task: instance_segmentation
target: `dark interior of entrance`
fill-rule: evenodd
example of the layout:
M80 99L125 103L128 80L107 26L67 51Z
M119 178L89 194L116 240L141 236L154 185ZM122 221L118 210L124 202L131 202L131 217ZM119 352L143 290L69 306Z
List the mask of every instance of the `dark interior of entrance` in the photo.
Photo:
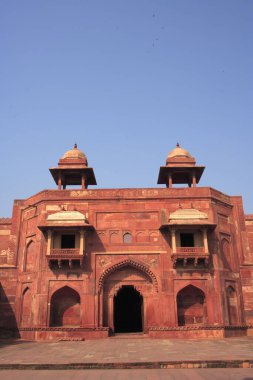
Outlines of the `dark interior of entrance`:
M139 292L135 290L133 286L123 286L118 292L114 299L114 325L115 333L124 333L143 332L143 298Z

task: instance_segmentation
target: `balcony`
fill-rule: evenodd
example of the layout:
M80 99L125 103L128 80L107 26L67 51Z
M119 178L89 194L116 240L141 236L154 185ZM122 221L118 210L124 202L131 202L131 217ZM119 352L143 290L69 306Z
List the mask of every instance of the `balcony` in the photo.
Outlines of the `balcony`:
M79 248L70 248L66 249L58 248L56 249L51 249L49 255L47 255L47 259L50 265L53 266L57 265L59 269L60 268L62 268L66 263L69 268L73 268L74 263L78 263L78 266L81 266L83 261L83 252L79 250L81 249Z
M205 251L205 247L176 247L176 252L173 252L171 256L172 258L173 266L174 268L179 267L186 267L188 266L196 268L199 267L207 267L209 263L209 253Z

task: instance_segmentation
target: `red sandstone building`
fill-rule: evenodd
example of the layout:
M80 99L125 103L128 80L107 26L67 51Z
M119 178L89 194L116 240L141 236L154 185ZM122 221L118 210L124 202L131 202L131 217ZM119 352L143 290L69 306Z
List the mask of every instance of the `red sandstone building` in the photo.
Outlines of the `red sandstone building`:
M89 167L84 153L75 147L64 154L57 166L49 169L58 187L56 190L45 190L25 200L14 200L12 218L0 218L0 337L18 337L37 340L50 339L76 339L105 337L115 333L143 332L153 337L217 337L252 334L253 314L253 215L244 215L241 196L229 196L209 187L196 187L204 170L204 166L197 166L194 157L178 145L168 155L165 166L160 167L158 184L164 184L165 188L99 189L88 189L88 185L97 185L93 170Z

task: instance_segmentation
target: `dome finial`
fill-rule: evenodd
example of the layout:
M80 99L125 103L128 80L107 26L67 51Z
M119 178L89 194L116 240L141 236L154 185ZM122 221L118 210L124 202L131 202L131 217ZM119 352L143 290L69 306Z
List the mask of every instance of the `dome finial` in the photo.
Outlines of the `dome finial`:
M77 149L77 143L74 144L74 149Z
M180 147L180 144L177 142L176 146L179 147Z

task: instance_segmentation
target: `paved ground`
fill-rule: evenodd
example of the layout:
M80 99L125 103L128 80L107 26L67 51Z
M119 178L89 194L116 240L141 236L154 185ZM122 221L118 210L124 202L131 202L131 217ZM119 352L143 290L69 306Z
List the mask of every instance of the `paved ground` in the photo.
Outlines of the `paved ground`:
M42 371L32 371L28 370L18 371L14 370L6 371L4 370L0 372L1 379L8 380L53 380L57 379L66 380L143 380L222 380L253 380L253 369L196 369L188 370L180 369L172 370L174 369L162 370L147 370L88 370L48 371L40 370Z
M24 342L19 341L11 343L9 342L0 342L0 366L4 364L26 364L30 363L41 364L87 363L108 363L151 362L190 360L253 360L253 337L245 337L241 338L232 338L220 340L182 340L138 338L111 338L107 339L67 342Z

